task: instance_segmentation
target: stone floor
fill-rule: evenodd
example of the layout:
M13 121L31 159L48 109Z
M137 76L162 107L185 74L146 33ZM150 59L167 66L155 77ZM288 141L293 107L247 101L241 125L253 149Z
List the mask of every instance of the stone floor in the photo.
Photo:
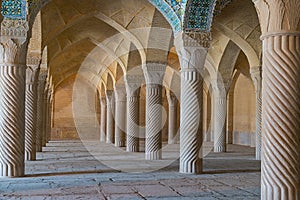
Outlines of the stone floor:
M51 142L44 148L42 153L38 153L36 162L26 162L26 176L22 178L7 179L7 178L0 179L0 199L97 199L122 199L126 200L145 199L153 199L168 200L177 199L181 200L200 199L260 199L260 162L254 160L254 148L235 145L229 145L227 153L215 154L217 153L209 153L205 156L204 163L204 174L196 175L182 174L178 173L178 151L179 145L166 145L163 151L163 161L145 161L142 153L127 154L123 149L119 149L121 155L114 153L110 153L112 149L117 150L112 145L89 142L71 141L66 142L62 141ZM211 150L212 144L206 142L204 152ZM102 149L96 152L95 149Z

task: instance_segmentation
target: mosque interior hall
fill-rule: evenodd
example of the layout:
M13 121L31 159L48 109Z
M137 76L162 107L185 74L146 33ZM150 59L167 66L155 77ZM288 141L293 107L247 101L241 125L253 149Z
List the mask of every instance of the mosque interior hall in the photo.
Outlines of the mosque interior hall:
M84 199L119 200L259 200L300 200L300 0L63 0L1 0L0 32L0 199Z

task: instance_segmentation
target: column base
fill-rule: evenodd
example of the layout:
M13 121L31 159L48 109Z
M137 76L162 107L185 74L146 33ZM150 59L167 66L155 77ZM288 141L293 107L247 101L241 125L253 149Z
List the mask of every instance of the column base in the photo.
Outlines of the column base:
M226 152L226 147L214 147L214 151L215 153L219 153Z
M116 147L125 147L125 141L116 141L115 144Z
M36 147L36 151L38 152L42 152L42 147L38 146L40 147Z
M8 178L23 177L24 175L24 166L18 166L20 167L7 165L3 164L0 164L0 178Z
M201 174L202 172L202 160L200 161L199 159L199 161L191 163L180 163L180 167L179 171L180 173L189 174Z
M25 160L28 161L35 161L36 160L36 156L35 153L30 152L26 152L25 150Z
M160 150L161 151L151 152L146 152L145 155L145 159L148 160L161 160L162 158L162 151Z
M137 146L127 146L126 151L129 152L139 152L139 147Z

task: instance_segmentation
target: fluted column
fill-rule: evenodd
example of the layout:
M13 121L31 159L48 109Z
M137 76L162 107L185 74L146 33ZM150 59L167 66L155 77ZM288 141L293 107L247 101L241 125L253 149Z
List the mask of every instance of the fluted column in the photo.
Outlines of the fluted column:
M300 7L299 1L293 0L284 1L282 0L258 0L254 2L258 12L261 25L263 45L262 89L262 164L261 199L292 200L300 199L300 125L300 33L299 27L300 19L299 13Z
M46 142L47 144L50 140L51 136L51 126L52 112L52 108L53 94L53 90L52 85L49 85L49 88L47 98L47 106L46 110L47 108L46 125Z
M251 76L254 83L256 96L256 160L261 160L261 134L262 128L261 130L262 122L262 90L262 77L261 68L260 66L258 67L253 67L249 70L251 70Z
M106 143L114 143L114 103L113 90L107 90L106 93L107 111L107 123L106 128L107 126L106 133Z
M24 175L24 166L25 118L25 93L26 59L27 49L26 34L28 30L28 25L26 21L11 20L4 19L1 25L0 56L0 177L19 177ZM20 31L21 32L19 36L9 35Z
M47 142L47 119L48 111L47 107L48 103L47 104L48 100L48 90L47 83L44 90L44 97L43 95L44 100L43 101L43 115L42 119L43 117L42 130L43 128L42 133L43 137L42 142L42 146L45 147Z
M100 142L106 142L106 114L107 116L106 111L106 97L104 96L100 96L101 111L101 115L100 130Z
M203 86L203 79L202 75L204 67L204 64L207 53L207 49L209 45L210 33L183 33L178 35L175 40L175 44L179 57L181 68L181 92L180 129L180 173L192 173L196 174L202 172L202 153L201 148L203 140L202 120Z
M169 118L168 127L168 144L176 144L177 142L176 129L177 131L177 107L178 101L174 93L169 90L167 90L167 96L169 112L168 120Z
M142 81L142 76L128 75L126 75L125 80L126 84L127 102L127 123L126 140L127 144L126 145L126 151L131 152L138 152L139 150L139 108L140 92L140 88Z
M115 120L115 146L118 147L124 147L125 145L126 140L125 136L126 122L126 90L125 85L117 85L115 88L115 96L116 100L115 101L116 105Z
M37 115L36 117L37 109L37 83L39 71L39 58L36 58L36 59L35 63L31 63L27 61L27 65L28 65L26 72L26 81L25 102L25 160L31 161L36 160L36 135ZM34 59L30 58L26 60L32 60Z
M166 68L166 64L154 63L147 63L144 67L144 73L146 81L146 129L145 152L145 159L150 160L157 160L162 159L162 127L163 129L162 122L162 84Z
M41 70L39 76L38 88L37 95L38 93L37 103L37 118L36 137L36 151L38 152L42 152L43 140L43 113L44 95L45 82L47 75L47 70Z
M214 123L213 121L214 127L214 152L226 152L226 128L227 108L227 93L224 86L223 82L220 80L212 80L213 95L214 109Z

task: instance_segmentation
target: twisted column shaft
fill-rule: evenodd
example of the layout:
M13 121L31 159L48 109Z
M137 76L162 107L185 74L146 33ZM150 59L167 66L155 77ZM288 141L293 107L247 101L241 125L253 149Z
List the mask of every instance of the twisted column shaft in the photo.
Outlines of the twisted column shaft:
M214 152L226 152L226 127L227 109L227 100L226 95L224 95L220 96L217 91L214 96Z
M43 104L43 114L42 119L43 117L42 130L43 128L42 133L42 146L45 147L47 142L47 114L48 116L47 111L47 105L48 97L47 99L48 90L46 90L48 89L44 90L44 94L43 99L44 97Z
M202 106L203 84L203 80L200 73L196 70L185 69L181 71L181 117L180 134L180 173L200 173L202 170L202 158L199 154L203 138L202 127Z
M256 96L256 139L256 160L261 160L261 141L262 133L261 135L262 127L262 80L261 67L255 67L251 68L251 76L254 83Z
M175 95L170 91L167 91L167 95L169 112L168 120L169 118L168 129L168 144L173 144L177 143L176 133L177 125L177 104L178 102Z
M29 160L32 161L36 159L36 126L37 98L37 86L36 82L31 83L26 85L25 107L25 160Z
M24 175L24 167L25 129L25 84L26 68L24 64L25 62L21 56L21 52L24 53L26 44L20 45L21 41L9 39L3 43L0 43L0 94L1 92L0 99L0 177L19 177ZM4 25L2 24L1 31Z
M36 135L36 151L38 152L42 152L43 140L43 105L44 97L43 99L44 92L43 94L45 84L44 83L45 80L44 79L39 81L37 95L38 93L37 102L37 118Z
M0 66L0 89L1 93L0 98L0 162L0 176L5 177L18 177L24 175L24 133L25 121L24 117L25 115L24 111L25 92L25 67L9 66Z
M146 89L146 133L145 154L145 158L149 160L157 160L162 158L162 150L161 152L162 144L162 87L161 85L153 84L147 84Z
M115 126L115 146L118 147L124 147L125 145L126 140L125 137L126 119L126 94L125 87L121 87L123 88L118 88L114 91L116 91L116 110L115 117L116 121Z
M100 131L100 142L105 142L106 140L106 114L107 116L106 111L106 97L100 97L101 110L101 114Z
M263 43L263 50L264 54L263 58L262 111L262 125L263 129L262 136L262 199L284 199L291 200L300 198L300 133L300 81L300 33L282 33L264 37Z
M114 143L114 106L113 91L107 91L106 95L107 101L106 99L107 105L107 121L106 143Z
M129 152L138 152L139 150L139 94L140 90L138 89L134 92L128 92L127 90L127 139L126 150Z

